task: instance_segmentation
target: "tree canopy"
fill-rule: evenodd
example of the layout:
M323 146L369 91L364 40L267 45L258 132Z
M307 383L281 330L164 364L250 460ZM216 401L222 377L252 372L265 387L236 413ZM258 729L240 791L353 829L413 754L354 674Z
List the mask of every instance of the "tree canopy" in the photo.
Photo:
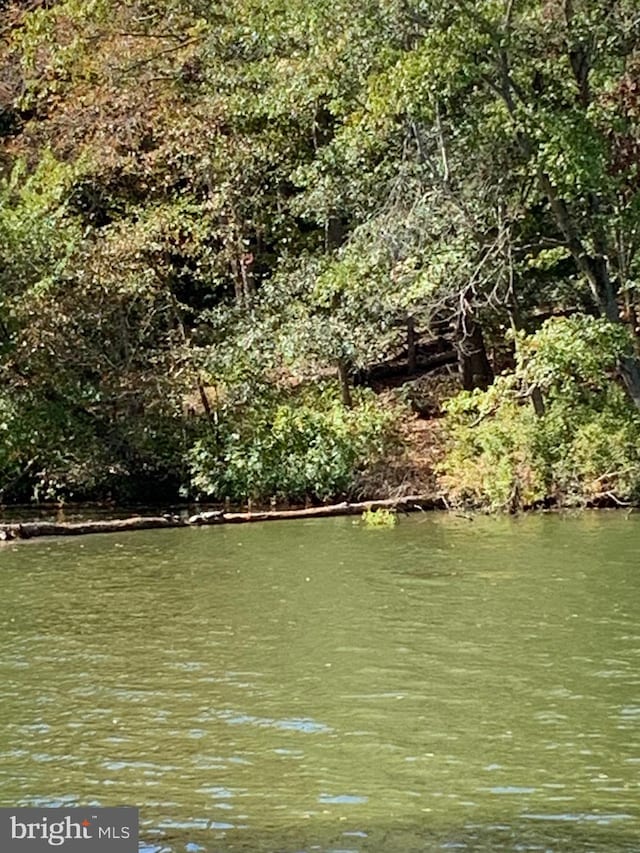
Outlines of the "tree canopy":
M509 508L552 498L633 500L640 483L636 446L640 431L640 372L637 307L640 278L640 21L634 0L349 0L232 0L228 1L6 0L0 28L0 492L7 499L111 497L123 501L184 497L324 499L408 486L406 478L382 483L381 469L402 466L411 414L402 393L368 389L375 372L404 360L403 382L448 363L464 393L447 407L440 487L453 498ZM615 449L565 471L583 435ZM493 452L505 467L499 489L486 482Z

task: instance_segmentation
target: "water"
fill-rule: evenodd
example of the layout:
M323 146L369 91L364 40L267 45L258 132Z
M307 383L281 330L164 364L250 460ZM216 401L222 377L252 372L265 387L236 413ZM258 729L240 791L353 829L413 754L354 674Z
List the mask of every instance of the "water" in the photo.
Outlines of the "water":
M142 850L180 853L254 851L345 853L429 851L637 851L640 847L640 575L638 569L639 515L594 513L572 518L556 516L469 520L425 514L402 521L395 529L365 530L350 518L161 531L30 542L0 549L0 805L138 805L141 809Z

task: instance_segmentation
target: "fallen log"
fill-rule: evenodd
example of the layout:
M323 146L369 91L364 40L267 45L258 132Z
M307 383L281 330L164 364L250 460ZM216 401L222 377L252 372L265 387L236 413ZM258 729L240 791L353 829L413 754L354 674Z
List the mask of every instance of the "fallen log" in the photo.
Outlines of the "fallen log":
M256 522L357 515L367 510L386 508L404 512L421 511L446 508L443 500L435 496L411 495L406 497L350 503L345 501L337 504L288 510L276 510L236 513L218 512L203 512L187 519L176 516L136 516L124 519L77 522L37 522L13 523L0 525L0 541L27 540L40 537L83 535L98 533L113 533L137 530L179 528Z
M62 523L44 522L29 522L0 525L0 540L27 539L46 536L58 536L81 535L96 533L120 532L133 530L187 526L186 521L154 517L135 516L125 519Z
M405 512L444 509L445 505L441 499L432 496L428 497L416 495L401 498L365 501L356 503L344 502L338 504L290 510L243 513L225 513L219 521L212 523L240 523L256 521L266 521L355 515L359 515L368 510L374 510L383 508L400 510Z
M353 375L353 386L373 386L387 380L402 378L406 381L411 381L431 372L440 367L455 364L457 360L457 352L452 349L444 352L435 353L427 358L418 358L414 369L410 370L405 360L376 364L367 369L360 370Z

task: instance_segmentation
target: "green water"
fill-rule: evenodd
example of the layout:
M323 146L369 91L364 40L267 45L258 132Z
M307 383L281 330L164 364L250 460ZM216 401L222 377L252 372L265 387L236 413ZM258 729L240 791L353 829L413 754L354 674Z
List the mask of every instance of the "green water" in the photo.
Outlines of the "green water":
M262 851L355 853L391 851L636 851L640 849L640 516L596 512L575 518L531 516L520 519L466 519L425 514L405 520L394 529L367 530L345 519L146 532L28 543L0 548L0 805L139 805L145 851Z

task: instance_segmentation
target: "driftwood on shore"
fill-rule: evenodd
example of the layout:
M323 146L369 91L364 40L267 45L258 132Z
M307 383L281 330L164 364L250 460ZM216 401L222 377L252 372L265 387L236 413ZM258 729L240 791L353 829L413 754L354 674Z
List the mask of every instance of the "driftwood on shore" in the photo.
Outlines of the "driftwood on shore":
M444 508L444 502L435 496L411 495L399 498L352 503L346 502L330 505L287 510L278 510L243 512L203 512L186 518L173 515L157 516L136 516L124 519L75 522L32 522L0 524L0 541L26 540L39 537L81 535L164 528L179 528L241 523L353 515L359 515L365 511L384 508L407 512Z

